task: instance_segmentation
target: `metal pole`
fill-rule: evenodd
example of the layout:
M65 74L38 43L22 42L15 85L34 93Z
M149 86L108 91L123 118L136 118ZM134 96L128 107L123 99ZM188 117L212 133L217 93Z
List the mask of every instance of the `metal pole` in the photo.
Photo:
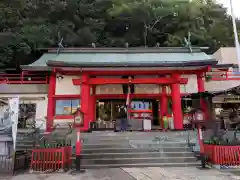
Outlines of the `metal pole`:
M82 146L80 136L80 129L78 126L76 129L77 141L76 139L75 149L76 153L75 166L76 166L74 171L71 172L71 174L74 174L83 173L86 171L83 169L81 169L81 156Z
M75 148L76 150L76 164L75 162L76 167L76 171L80 171L81 161L81 147L80 132L80 128L78 128L77 135L77 139Z
M238 68L239 66L238 70L240 73L240 47L239 42L237 29L236 24L235 15L234 13L232 0L230 0L231 12L232 20L234 35L235 42L236 52L238 64Z
M204 151L204 144L202 132L202 126L199 124L197 124L198 140L198 141L200 148L200 155L201 167L202 169L206 169L206 161Z

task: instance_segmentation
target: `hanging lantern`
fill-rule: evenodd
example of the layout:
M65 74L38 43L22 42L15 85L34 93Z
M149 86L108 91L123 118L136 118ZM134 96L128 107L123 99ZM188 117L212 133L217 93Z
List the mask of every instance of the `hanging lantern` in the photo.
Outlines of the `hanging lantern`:
M192 119L193 123L201 123L205 121L204 116L204 112L200 109L198 109L192 113Z
M201 110L197 110L194 114L194 119L197 121L203 121L204 120L204 116L202 111Z

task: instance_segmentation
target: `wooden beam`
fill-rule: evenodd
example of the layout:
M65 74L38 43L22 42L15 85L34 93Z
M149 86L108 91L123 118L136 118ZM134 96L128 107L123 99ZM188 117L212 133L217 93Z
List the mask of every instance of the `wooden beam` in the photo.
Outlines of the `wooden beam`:
M133 79L129 81L128 79L116 78L91 78L88 83L88 84L92 85L96 85L113 84L172 84L176 83L187 84L188 80L187 78L174 79L172 78L139 78ZM79 85L82 83L81 80L82 79L72 79L74 85Z
M130 98L133 99L135 98L140 99L160 99L158 98L162 96L163 95L167 95L165 96L171 97L171 93L169 94L158 93L156 94L130 94ZM95 98L99 100L100 99L126 99L127 97L127 95L123 94L97 94L96 93ZM185 96L190 94L185 93L181 93L181 96Z

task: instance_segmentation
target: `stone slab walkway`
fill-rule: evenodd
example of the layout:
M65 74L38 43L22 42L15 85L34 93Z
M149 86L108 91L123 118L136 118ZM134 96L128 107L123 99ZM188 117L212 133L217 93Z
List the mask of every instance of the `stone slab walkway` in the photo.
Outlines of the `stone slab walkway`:
M174 168L162 168L157 167L153 168L124 168L123 170L131 175L137 180L240 180L240 176L235 176L232 174L224 172L218 172L220 171L214 169L204 170L200 170L194 167Z
M130 175L130 174L119 168L113 168L111 169L96 169L88 170L83 174L72 175L69 173L59 173L39 174L34 174L36 173L30 174L24 174L13 177L12 180L137 180Z
M217 170L213 169L207 170L200 170L194 167L178 168L164 168L157 167L153 168L124 168L102 169L97 169L87 170L86 173L79 175L72 175L68 173L60 173L38 174L24 174L16 176L11 178L11 180L240 180L240 176L225 172L221 172Z

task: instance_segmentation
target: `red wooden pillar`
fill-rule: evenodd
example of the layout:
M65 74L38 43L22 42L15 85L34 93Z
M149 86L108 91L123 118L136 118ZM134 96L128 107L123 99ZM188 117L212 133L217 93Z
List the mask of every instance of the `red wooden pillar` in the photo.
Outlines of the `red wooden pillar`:
M199 73L198 75L197 73L197 80L198 92L205 92L205 85L203 77L204 77L203 73ZM200 102L201 108L204 112L206 118L208 116L207 112L206 101L205 103L204 99L200 99Z
M54 118L55 106L55 102L53 96L55 95L56 87L56 73L52 72L51 73L49 78L48 95L48 101L47 114L46 131L51 133L53 124Z
M171 84L171 88L172 102L172 107L174 123L174 129L179 130L183 129L183 121L182 108L181 103L180 88L180 84L178 83L174 84ZM180 79L180 74L174 74L171 76L175 79Z
M93 103L92 105L93 115L93 120L96 121L96 95L95 97L96 93L96 86L93 86L93 95L92 93L93 97L92 96L93 100L92 99Z
M90 108L89 108L91 103L90 102L90 85L88 83L89 78L87 74L83 74L81 78L82 83L81 86L81 111L83 112L84 116L84 126L82 130L87 131L89 128L90 119L89 118L89 112Z
M197 74L197 80L198 92L205 92L205 87L203 78L203 74L201 73L199 74Z
M89 118L90 122L94 121L95 119L95 108L96 104L95 95L95 86L92 86L92 92L90 97L89 106Z
M163 116L167 116L168 110L168 100L167 95L166 86L163 85L162 88L162 95L160 99L160 122L161 128L164 128L163 117Z

